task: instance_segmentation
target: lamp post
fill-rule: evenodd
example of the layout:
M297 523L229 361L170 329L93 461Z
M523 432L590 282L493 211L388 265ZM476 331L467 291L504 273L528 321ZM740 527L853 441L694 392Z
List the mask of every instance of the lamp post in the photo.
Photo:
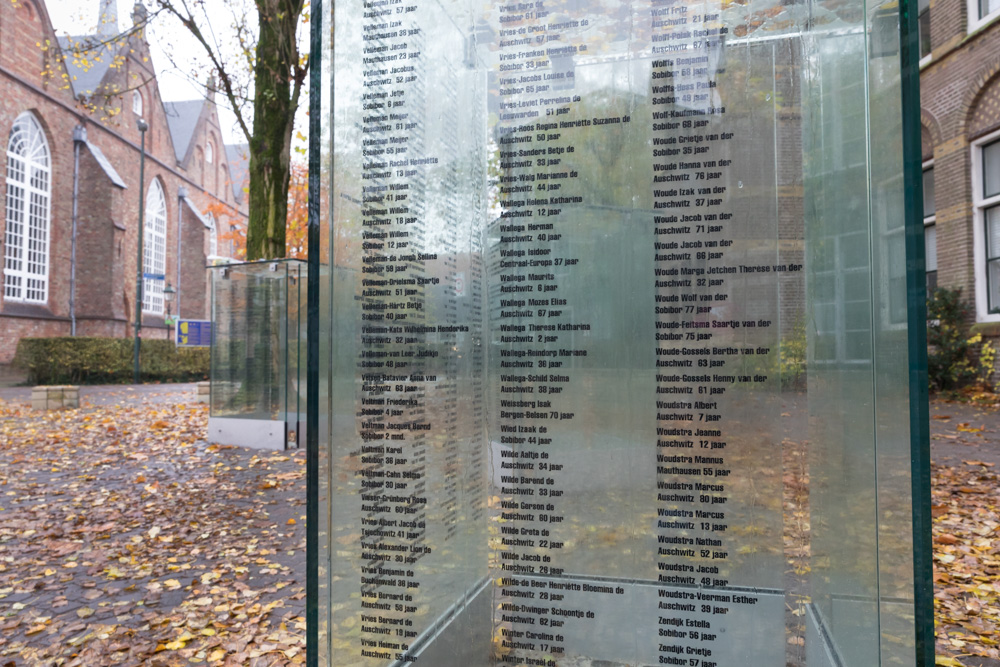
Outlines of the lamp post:
M134 383L138 384L140 380L140 350L143 282L143 243L144 221L144 173L145 151L145 135L148 129L148 124L140 117L136 123L141 136L139 198L139 211L137 235L136 295L135 300L134 349Z
M168 340L172 340L170 332L173 321L171 317L171 306L176 292L169 282L163 291L163 295L167 310L167 315L165 320L168 330Z

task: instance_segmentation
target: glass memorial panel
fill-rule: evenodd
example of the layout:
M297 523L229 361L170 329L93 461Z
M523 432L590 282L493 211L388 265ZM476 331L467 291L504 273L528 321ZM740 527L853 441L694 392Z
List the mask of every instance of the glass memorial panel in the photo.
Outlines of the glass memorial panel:
M230 420L275 424L273 435L279 446L296 446L305 435L307 282L307 265L300 260L280 260L210 266L213 334L211 342L211 387L209 437L214 441L227 442L253 432L258 426L237 423Z
M766 7L709 0L515 0L509 1L340 0L325 16L323 173L329 274L324 276L325 424L322 662L336 667L541 665L546 667L689 665L809 666L913 664L914 649L908 415L907 313L899 53L895 3L789 3Z

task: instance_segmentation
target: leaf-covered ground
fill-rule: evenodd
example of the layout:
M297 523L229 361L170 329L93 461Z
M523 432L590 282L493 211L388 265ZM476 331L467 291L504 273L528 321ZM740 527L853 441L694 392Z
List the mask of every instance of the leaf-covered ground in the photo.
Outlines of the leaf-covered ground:
M931 405L932 449L932 503L936 625L938 666L1000 667L1000 514L1000 413L994 396L990 398L981 406L936 402Z
M18 402L0 400L0 666L188 665L213 664L264 667L304 663L305 484L303 455L205 445L206 408L183 397L159 402L131 396L122 388L79 410L37 412ZM1000 667L1000 413L997 408L935 402L932 406L934 549L938 664L943 666ZM785 441L785 547L791 589L803 587L809 571L808 465L802 445ZM802 656L802 607L789 608L788 656L793 662Z
M183 396L175 403L139 401L122 392L120 404L86 405L76 410L36 412L21 403L0 401L0 665L46 665L71 666L216 664L260 667L304 663L305 456L205 445L206 408Z

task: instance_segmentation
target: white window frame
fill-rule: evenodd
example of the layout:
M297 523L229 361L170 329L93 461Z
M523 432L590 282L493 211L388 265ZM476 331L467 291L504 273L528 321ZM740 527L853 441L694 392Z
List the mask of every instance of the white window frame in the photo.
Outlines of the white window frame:
M1000 6L996 9L981 18L979 16L980 0L968 0L967 9L968 20L967 33L971 34L982 28L996 19L1000 16Z
M132 108L134 115L140 118L143 116L144 102L141 92L138 90L133 90Z
M212 141L207 141L205 149L205 160L207 164L214 164L214 145Z
M166 231L167 221L165 193L159 179L153 179L147 191L144 216L143 249L143 292L142 307L143 313L161 316L164 312L164 304L163 291L165 282L166 260ZM164 276L163 280L155 276Z
M7 146L5 223L3 276L3 292L5 300L24 303L47 304L49 292L51 225L51 152L43 129L32 112L24 112L18 116L12 127Z
M1000 322L1000 313L989 314L988 279L986 261L986 219L985 210L995 205L1000 205L1000 195L984 198L983 178L984 174L982 159L983 147L1000 139L1000 131L996 131L974 141L971 146L972 156L972 171L971 180L973 199L973 227L976 321L981 322Z

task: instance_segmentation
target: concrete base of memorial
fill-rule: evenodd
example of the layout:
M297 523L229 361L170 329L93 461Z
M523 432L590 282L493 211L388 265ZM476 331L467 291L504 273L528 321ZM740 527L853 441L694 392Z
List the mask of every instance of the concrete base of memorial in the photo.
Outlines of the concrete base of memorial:
M42 410L65 408L79 408L79 386L37 386L32 388L31 404L33 409Z
M209 417L207 440L214 444L230 445L269 450L285 450L285 422L250 419Z
M257 449L276 450L295 449L304 446L306 431L305 414L296 415L292 414L287 421L221 417L210 417L208 423L207 440L213 444L232 445Z

